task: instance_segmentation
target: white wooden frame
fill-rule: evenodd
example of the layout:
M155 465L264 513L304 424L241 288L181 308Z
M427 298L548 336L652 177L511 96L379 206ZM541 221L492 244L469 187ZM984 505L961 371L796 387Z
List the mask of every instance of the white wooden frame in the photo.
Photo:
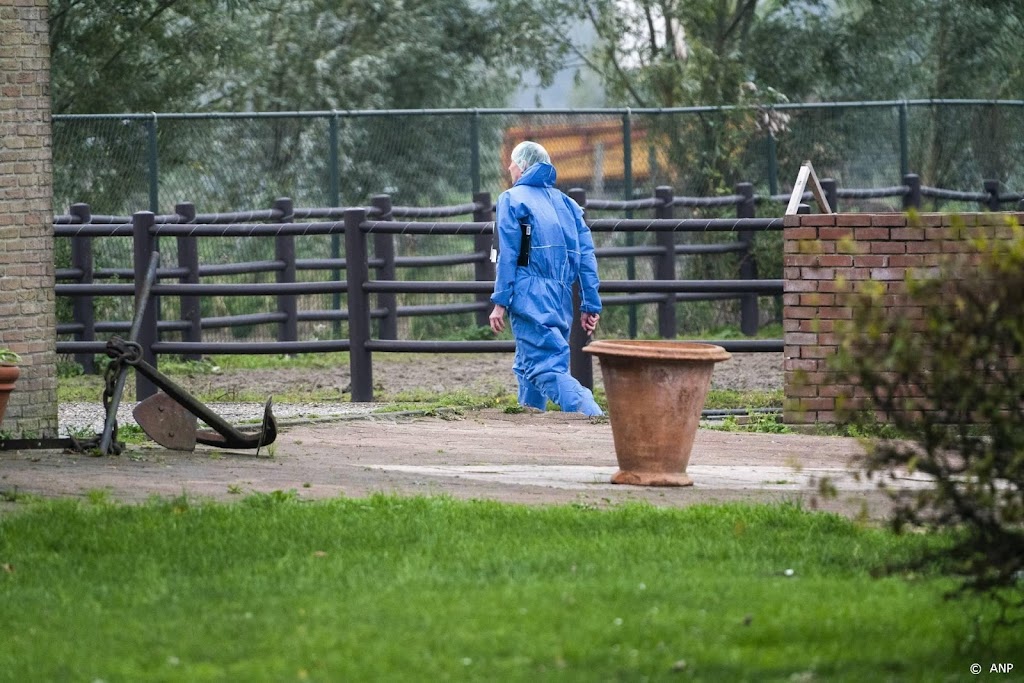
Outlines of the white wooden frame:
M834 213L828 202L822 187L809 159L802 164L786 210L785 215L795 215L801 202L808 180L811 180L811 191L822 212L830 214Z

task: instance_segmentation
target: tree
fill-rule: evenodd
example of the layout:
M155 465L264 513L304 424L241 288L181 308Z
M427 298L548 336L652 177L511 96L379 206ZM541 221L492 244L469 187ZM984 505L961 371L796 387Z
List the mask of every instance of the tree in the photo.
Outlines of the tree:
M823 59L827 86L820 91L825 99L1017 99L1024 84L1024 55L1018 45L1024 26L1024 6L1011 0L912 0L896 3L850 0L840 4L833 40ZM943 187L979 187L982 178L1007 178L1017 152L1004 141L1020 139L1024 132L1020 124L998 119L994 110L981 107L942 107L912 122L914 140L912 166L928 184ZM965 152L974 149L981 162Z
M544 12L553 17L546 34L547 43L562 53L571 54L583 67L599 75L610 104L646 108L668 108L715 105L750 105L750 109L651 119L648 125L655 144L668 150L672 176L665 179L683 192L701 194L728 191L742 174L744 151L774 124L756 108L803 96L811 79L793 69L794 64L763 58L781 44L788 47L805 45L803 64L814 64L816 51L805 49L808 42L820 49L824 41L817 22L807 18L823 5L816 0L801 2L759 2L755 0L630 0L602 0L546 2L507 0L525 12ZM571 25L583 21L593 28L594 41L583 45L572 40Z
M843 413L848 422L862 426L880 419L895 430L899 438L876 441L870 448L863 464L870 476L887 476L907 471L928 474L934 483L928 488L894 493L893 526L899 531L924 528L950 532L952 544L917 558L916 566L937 562L962 578L962 589L988 593L1019 613L1024 604L1019 584L1024 566L1024 377L1021 365L1024 343L1024 231L1016 224L1008 236L994 231L969 241L969 250L960 259L947 261L936 273L909 281L904 299L906 315L892 315L884 300L893 296L875 283L849 295L854 318L837 333L841 345L832 363L836 386L857 387L844 395Z
M211 73L216 73L240 48L245 35L242 25L233 21L240 16L234 0L51 0L49 19L51 55L51 92L53 114L170 111L189 106L206 86Z
M537 29L538 16L517 14L492 2L425 0L416 3L313 0L51 0L50 17L53 113L97 113L111 112L285 110L483 106L499 102L508 85L527 67L550 79L559 53L539 51L530 35Z
M549 79L558 52L531 49L536 16L510 13L496 3L459 0L366 3L353 0L89 0L51 0L51 31L54 113L155 112L287 112L309 110L406 109L499 106L524 69L533 69ZM286 193L324 203L326 125L291 116L255 123L196 121L160 124L160 174L179 185L161 193L172 200L194 199L198 189L226 203L206 210L264 203ZM361 120L342 131L350 202L384 189L382 182L414 194L423 188L432 199L445 194L456 169L469 164L457 156L440 154L439 129L468 130L463 122L419 120ZM130 198L136 209L145 196L145 184L127 188L124 180L145 178L145 122L105 123L62 122L55 133L62 147L81 157L58 159L58 188L74 182L76 201L92 201L101 212ZM364 145L387 145L393 152L366 175Z

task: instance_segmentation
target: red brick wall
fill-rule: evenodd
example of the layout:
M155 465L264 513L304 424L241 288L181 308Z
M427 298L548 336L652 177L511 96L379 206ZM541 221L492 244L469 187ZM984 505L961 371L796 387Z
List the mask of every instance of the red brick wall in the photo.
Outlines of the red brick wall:
M894 315L920 317L920 313L902 303L907 270L926 274L950 254L966 251L965 238L952 226L961 225L968 228L968 235L1008 236L1007 218L1012 217L1024 225L1024 214L988 213L954 215L944 214L920 214L912 218L906 214L817 214L786 217L784 231L784 342L785 395L784 420L788 423L835 423L836 397L852 389L830 383L826 373L828 360L837 350L836 322L853 317L842 292L865 281L884 283Z
M49 87L48 0L20 0L0 5L0 347L10 347L22 356L21 374L0 428L16 435L44 437L57 435L54 277L51 144Z

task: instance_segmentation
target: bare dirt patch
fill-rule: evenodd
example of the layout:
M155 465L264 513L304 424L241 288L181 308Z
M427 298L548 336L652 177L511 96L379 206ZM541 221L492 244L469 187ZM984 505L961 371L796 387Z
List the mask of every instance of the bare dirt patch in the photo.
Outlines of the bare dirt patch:
M385 401L416 393L450 393L459 391L487 395L516 392L516 382L511 369L513 358L511 354L380 354L373 357L373 377L376 394ZM309 389L342 391L351 384L348 365L325 369L287 368L268 370L225 371L217 375L201 375L179 380L189 390L220 393L223 401L231 401L233 396L241 392L281 396L299 386ZM739 390L775 390L783 387L783 359L781 353L743 353L716 365L712 380L713 388ZM594 362L594 381L596 387L603 387L599 363Z

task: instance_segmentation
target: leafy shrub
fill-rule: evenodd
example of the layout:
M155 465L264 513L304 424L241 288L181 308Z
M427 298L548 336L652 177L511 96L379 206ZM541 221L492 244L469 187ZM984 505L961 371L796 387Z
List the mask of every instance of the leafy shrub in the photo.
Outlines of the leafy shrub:
M83 366L72 358L65 357L57 359L57 376L62 379L80 376L84 374Z
M931 475L935 484L929 488L893 493L895 506L892 522L896 528L955 529L955 543L949 548L918 559L922 564L937 560L961 579L960 589L988 593L1008 608L1024 608L1024 377L1022 366L1024 335L1024 230L1012 223L1008 237L965 239L967 252L946 260L928 278L908 277L899 315L888 306L893 295L875 282L849 295L853 314L850 324L838 331L840 348L831 365L837 384L860 387L846 392L840 413L851 424L869 428L876 419L892 424L901 439L876 439L864 460L869 476L903 470Z

